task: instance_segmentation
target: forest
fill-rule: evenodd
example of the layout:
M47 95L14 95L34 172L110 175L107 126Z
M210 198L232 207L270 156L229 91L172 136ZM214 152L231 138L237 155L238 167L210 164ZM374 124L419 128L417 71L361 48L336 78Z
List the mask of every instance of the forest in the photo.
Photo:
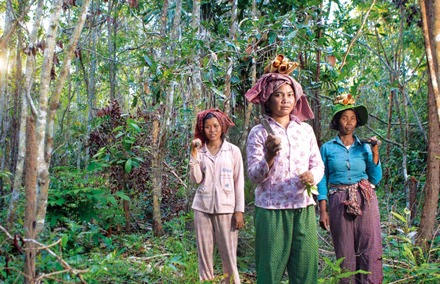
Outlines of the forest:
M239 231L237 263L242 283L256 283L255 259L254 196L255 186L246 174L246 142L250 129L259 123L260 110L243 96L262 75L264 67L280 53L300 64L291 75L302 85L315 118L306 122L312 125L319 147L337 134L329 129L334 98L339 94L349 93L369 109L368 124L355 130L360 139L375 136L384 143L379 147L383 176L376 189L381 219L384 283L440 283L440 221L438 204L440 181L440 43L440 0L168 0L0 0L0 283L199 283L197 253L191 204L196 186L189 178L190 143L193 139L197 113L208 108L219 108L237 125L229 130L226 139L240 148L245 164L245 201L244 228ZM319 227L317 218L319 249L319 283L339 283L339 279L349 276L336 259L330 234ZM214 256L216 279L211 283L221 283L223 278L219 253Z

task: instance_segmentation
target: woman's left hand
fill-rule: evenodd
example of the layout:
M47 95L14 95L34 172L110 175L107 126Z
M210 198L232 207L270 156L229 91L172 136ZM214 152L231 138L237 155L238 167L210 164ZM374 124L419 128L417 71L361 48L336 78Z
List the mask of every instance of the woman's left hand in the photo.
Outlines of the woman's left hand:
M300 180L304 185L308 183L312 185L314 184L314 178L313 174L309 171L307 171L299 175Z
M243 228L244 224L243 217L243 213L241 212L235 212L233 216L233 228L238 229L239 229Z
M374 145L371 144L371 148L373 156L373 162L377 165L379 161L379 153L378 149L379 145L378 144ZM376 136L374 136L369 138L369 141L376 141L378 140Z

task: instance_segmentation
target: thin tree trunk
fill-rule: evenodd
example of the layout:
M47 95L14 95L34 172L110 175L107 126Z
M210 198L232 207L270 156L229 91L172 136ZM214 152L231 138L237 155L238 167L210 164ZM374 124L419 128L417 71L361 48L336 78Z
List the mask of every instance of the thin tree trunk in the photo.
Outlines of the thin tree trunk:
M41 146L43 146L44 154L43 163L38 165L44 164L44 169L39 172L39 188L37 216L37 234L43 229L47 206L47 199L49 187L49 176L48 172L53 150L53 143L54 123L56 111L59 105L60 96L70 67L70 63L86 19L88 8L91 0L84 0L81 8L81 12L65 53L63 62L55 86L50 102L49 115L44 123L40 117L39 119L40 123L37 125L37 130L39 124L42 129L42 125L47 126L47 132L44 133L46 142L45 149L44 144L37 140L39 143L39 155L41 155ZM42 96L42 92L40 90L40 100L46 101L47 106L47 91L46 93L46 97ZM48 49L52 47L49 38L48 40ZM40 115L45 110L41 109ZM61 5L58 3L57 7Z
M201 111L199 107L203 100L202 96L203 90L202 80L200 66L201 55L200 50L196 50L195 53L194 62L191 69L192 73L191 84L192 88L192 92L191 96L192 98L193 114L190 127L191 127L189 138L187 145L190 144L194 136L194 131L196 124L196 118L197 114ZM199 39L201 38L200 24L200 0L193 0L192 23L192 27L195 31L196 38ZM185 207L187 212L191 212L191 204L194 194L193 190L196 185L188 178L188 185L186 191L186 205ZM187 172L189 176L189 163L188 165ZM188 156L189 154L189 146L188 148Z
M408 119L408 103L406 99L405 92L405 85L404 82L399 90L402 96L403 109L404 115L404 124L401 123L401 130L403 130L403 153L402 164L404 180L404 187L406 195L406 206L408 211L410 211L410 181L408 173L407 163L408 143L409 124ZM405 60L403 35L404 29L404 23L406 22L405 15L405 10L404 5L400 5L400 27L399 38L400 48L396 48L396 58L398 58L397 73L398 77L400 74L400 70L405 69L405 65L404 64ZM410 215L406 215L407 222L410 226ZM405 82L405 72L402 73L403 77L402 81Z
M20 123L20 109L22 78L22 34L20 31L17 36L17 40L16 61L15 59L16 69L15 87L14 94L14 110L12 116L12 125L10 133L11 140L10 141L11 154L10 161L10 168L12 174L14 177L18 159L19 133ZM21 0L19 2L19 12L20 14L23 7L23 1Z
M38 155L36 142L35 119L31 116L29 116L26 125L26 161L25 182L26 196L25 219L25 239L36 239L36 219L37 179L37 155ZM25 275L24 284L33 284L36 276L35 272L37 251L34 243L27 241L25 251L25 270L24 268Z
M231 54L228 54L226 60L228 65L227 66L225 77L225 90L224 97L225 95L224 106L224 113L228 116L230 116L231 100L232 95L231 90L231 80L233 68L233 61L230 55ZM231 44L236 35L237 25L237 4L238 6L237 0L232 0L231 19L231 21L229 33L229 40Z
M92 51L91 55L92 57L90 65L90 70L89 74L90 76L90 80L88 86L87 85L88 90L87 94L88 108L88 115L87 122L88 120L87 129L87 135L89 135L91 131L93 116L94 118L94 110L96 106L96 102L95 91L96 87L95 84L96 62L97 61L96 56L96 43L98 35L98 27L94 25L95 20L93 20L92 25ZM90 157L90 148L87 144L86 148L85 165L84 169L87 169ZM110 61L115 63L112 60Z
M7 226L10 228L15 221L15 215L20 195L21 186L23 173L26 147L26 124L28 113L29 100L31 97L30 93L32 88L32 83L34 78L35 58L32 50L36 48L35 46L36 42L38 29L39 29L42 16L44 0L38 0L33 27L29 40L29 44L27 48L27 53L24 85L22 89L22 102L20 116L19 144L18 149L17 165L16 167L13 184L13 189L11 197L11 201L8 210L8 215L6 221Z
M413 221L417 215L416 204L417 184L417 180L413 177L411 177L410 180L410 220Z
M321 147L322 143L321 138L321 108L319 95L320 91L320 88L318 88L313 91L314 98L313 103L313 105L315 117L313 120L313 123L315 135L317 140L318 147ZM315 82L318 83L320 82L321 62L321 51L319 47L317 48L316 57L316 62L317 66ZM317 27L318 31L316 37L317 43L319 40L322 36L322 31L323 27ZM321 15L319 15L318 22L322 21ZM321 4L321 10L322 8L322 2Z
M77 83L76 87L77 103L77 107L78 121L81 125L83 123L82 114L81 100L80 91L80 82L79 77L76 81ZM81 169L81 160L82 144L81 139L82 138L78 137L77 142L77 149L76 158L77 170ZM80 72L79 65L80 57L76 58L76 75L79 76Z
M153 177L152 181L153 185L153 230L155 236L161 236L163 232L161 217L161 212L162 186L163 162L165 150L165 141L167 129L167 119L169 110L171 109L173 100L171 100L171 104L165 103L165 113L160 120L161 115L158 113L154 116L153 129L153 162L152 160ZM167 48L165 40L166 38L166 34L167 20L169 4L168 0L163 0L163 8L161 16L161 20L160 37L162 38L161 51L160 55L165 66L166 64L166 54ZM172 92L167 94L165 89L165 99L173 96Z
M43 63L41 73L39 100L38 99L39 105L36 132L36 140L38 152L37 157L38 178L37 181L37 223L36 232L37 236L43 229L45 220L45 215L42 214L47 205L47 192L44 191L48 188L49 173L48 164L45 158L45 141L47 122L49 87L51 81L51 77L50 75L53 61L58 23L61 10L61 0L55 0L53 3L53 10L50 19L46 42L46 47L44 53Z
M396 92L392 89L389 94L389 98L388 117L388 121L387 132L386 136L387 140L390 140L391 138L392 115L393 109L394 93ZM385 191L386 196L388 196L390 192L390 188L389 181L390 170L388 166L385 169L384 177ZM391 143L387 143L386 148L385 164L388 164L390 160L391 148ZM392 75L392 83L394 79Z
M5 170L6 152L7 143L5 143L6 138L7 128L5 125L7 112L5 110L7 103L7 85L8 63L8 59L9 49L6 41L5 47L0 50L0 61L5 65L0 67L0 146L0 150L2 158L0 172L3 172ZM12 12L13 14L13 9L10 1L7 1L6 6L4 25L4 34L8 34L11 29L13 19ZM3 179L4 178L0 177L0 197L3 196ZM0 206L3 207L3 198L0 201Z
M249 128L250 120L252 112L253 104L245 100L245 105L247 102L247 105L245 113L245 118L243 126L243 130L239 145L241 152L245 155L246 155L246 151L245 150L247 138L249 132ZM251 74L252 86L255 85L257 78L257 71L257 67L256 60L254 56L256 49L256 37L255 37L252 42L252 54L251 52L252 63ZM253 19L257 19L257 13L256 0L252 0L252 15ZM258 35L258 30L256 30L254 35ZM245 164L247 168L247 163L245 163ZM242 157L245 158L247 157Z
M114 25L115 27L117 23L117 20L115 16L111 17L112 15L113 8L117 5L115 0L109 0L108 3L108 14L107 18L108 36L108 40L109 62L109 70L110 92L110 100L112 101L116 99L115 89L115 63L113 59L115 50L114 49L114 41L116 41L116 38L112 39L112 34L113 34L112 30ZM113 22L113 26L112 25Z

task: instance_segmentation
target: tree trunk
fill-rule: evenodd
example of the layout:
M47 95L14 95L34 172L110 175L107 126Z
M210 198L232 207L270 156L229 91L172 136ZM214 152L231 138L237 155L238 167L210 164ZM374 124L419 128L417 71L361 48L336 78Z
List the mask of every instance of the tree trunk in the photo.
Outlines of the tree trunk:
M50 19L46 42L46 47L44 53L43 63L41 73L39 100L38 99L39 105L36 132L36 140L38 152L37 157L38 178L37 181L37 223L36 232L37 236L43 229L45 220L45 212L47 204L48 185L49 175L48 163L46 162L45 151L45 141L47 121L49 90L51 79L51 72L54 54L57 30L61 9L61 0L57 0L53 2L53 10Z
M439 196L440 174L440 166L438 156L440 156L440 128L438 112L438 80L437 76L438 72L435 67L437 66L437 57L434 46L433 27L434 17L432 9L426 12L425 1L421 0L420 2L422 14L423 30L429 71L428 82L428 131L429 135L428 140L428 153L426 185L424 200L424 204L421 215L420 226L418 232L418 242L426 251L429 247L428 241L433 238L433 232L435 228L436 220L436 214ZM433 7L433 1L426 0L427 7Z
M29 40L29 44L26 52L27 54L25 72L25 78L24 85L22 89L22 102L20 116L19 144L18 149L17 166L16 166L13 184L13 189L11 197L11 201L8 210L8 215L6 221L7 225L10 229L15 221L15 215L20 195L24 164L26 147L26 124L28 113L29 100L31 96L32 83L34 78L35 60L32 50L36 48L36 42L38 29L39 29L42 16L44 0L38 0L33 27Z
M81 12L65 53L64 58L55 86L50 102L49 116L46 116L46 122L41 117L41 113L46 113L45 108L47 108L47 90L45 95L40 88L40 103L39 122L37 125L37 131L42 131L42 128L47 126L47 132L42 133L38 132L37 135L37 140L39 143L39 167L42 166L42 167L39 173L39 193L37 201L38 208L37 211L37 233L40 233L44 226L47 206L47 199L49 187L49 169L53 148L53 143L54 123L56 111L59 106L60 96L70 67L70 63L86 19L88 8L91 0L84 0L81 8ZM53 48L52 43L48 35L48 50L52 49L50 54L53 54ZM59 17L59 13L60 1L54 13L58 14L57 21ZM38 135L41 135L40 139L46 140L46 145L38 139ZM56 34L56 28L52 31ZM52 40L55 41L55 36ZM50 66L53 64L50 61Z
M225 91L224 95L225 97L223 110L226 115L230 117L231 99L232 95L231 90L231 80L234 63L229 53L226 58L227 64L226 72L225 77ZM231 21L229 33L229 40L231 45L236 35L237 23L237 0L231 0L232 4L231 13Z
M412 221L416 218L417 214L416 205L417 184L417 180L413 177L411 177L410 182L410 212L411 212L410 216L410 220Z
M159 115L155 113L153 124L153 158L151 164L153 170L152 174L153 196L153 230L155 236L160 236L163 234L163 230L161 220L161 212L160 208L161 204L161 196L162 175L161 177L162 169L162 164L159 160L161 150L159 149L160 145L159 140L160 124L159 119Z
M35 239L37 235L36 232L36 218L37 180L37 155L38 155L36 142L35 119L31 116L28 117L26 125L26 161L25 182L26 196L25 219L25 239ZM35 283L35 268L37 252L35 244L27 241L25 249L25 267L24 269L25 275L24 284L31 284Z
M7 42L4 46L0 51L0 60L3 66L0 66L0 146L0 151L2 159L0 170L2 173L5 169L5 158L7 143L5 143L7 130L5 126L7 112L5 111L5 107L7 104L6 96L7 98L7 87L8 61L8 56L9 50ZM13 19L13 9L10 1L7 1L6 6L4 25L4 34L6 35L11 30L11 26ZM3 179L4 178L0 177L0 197L4 196L3 191ZM3 197L0 201L0 206L3 207Z
M87 127L87 135L89 135L91 131L92 123L94 115L94 110L96 106L96 97L95 92L96 86L95 82L96 64L97 59L96 58L96 43L98 36L98 26L95 26L95 22L96 16L95 16L91 26L93 36L92 37L92 46L91 51L92 49L91 55L92 59L91 59L89 75L90 75L90 80L87 87L88 92L87 93L88 110ZM87 144L86 149L85 164L84 168L87 169L90 157L90 148ZM112 57L109 55L110 59Z
M78 116L77 118L79 123L82 124L83 122L80 91L80 82L79 78L75 81L77 82L76 86L77 104L77 112ZM81 169L81 160L82 146L82 142L80 137L78 137L77 141L76 160L77 170ZM80 57L76 58L76 75L78 76L80 73L79 65L80 59L78 58Z
M388 117L387 133L386 136L387 140L390 140L391 136L392 117L393 109L394 94L395 90L391 90L389 94L389 98ZM390 192L389 178L390 172L389 166L385 166L385 170L384 177L385 191L385 195L388 196ZM391 143L387 143L386 148L385 162L383 164L388 165L389 161L390 161L391 147ZM394 79L392 79L391 83L392 83Z
M429 75L435 98L436 105L437 109L437 119L440 120L440 96L438 70L435 69L438 63L434 63L438 60L436 52L434 37L433 33L440 31L440 24L440 20L434 22L437 15L439 14L433 14L433 9L426 10L426 7L435 7L435 11L440 10L439 5L439 0L420 0L420 4L422 23L422 28L424 36L425 48L427 57L427 61L429 69ZM435 27L434 24L438 24L439 27Z
M11 139L10 140L10 167L12 175L15 175L15 171L17 163L18 157L19 136L20 120L20 109L22 78L22 34L20 31L17 36L17 41L16 58L15 62L16 66L15 88L14 93L14 110L12 116L12 122L10 134ZM19 1L19 13L21 14L23 3L22 1Z
M165 101L165 113L160 120L160 109L162 109L162 105L159 106L159 112L154 116L153 129L153 162L152 160L153 177L152 181L153 187L153 231L155 236L161 236L163 233L161 218L161 211L162 187L163 161L164 157L167 132L167 119L169 110L171 109L173 100L171 100L171 104ZM161 58L165 66L167 62L166 59L167 48L166 41L166 34L167 20L169 4L168 0L163 0L163 8L161 16L161 20L160 37L162 38L161 51ZM174 94L168 93L164 89L165 100Z
M243 130L240 141L240 145L239 146L244 159L245 158L246 160L246 152L245 150L247 138L249 131L250 118L252 113L253 104L245 100L245 105L247 102L247 105L245 113L245 118L243 126ZM256 60L254 56L256 47L255 45L257 41L256 42L256 38L254 38L252 42L252 53L250 54L252 59L252 66L251 70L252 70L251 76L252 82L252 86L256 84L257 78L257 69L257 65ZM256 0L252 0L252 15L253 19L257 19L257 15ZM258 30L256 30L255 33L256 37L258 34ZM247 167L247 163L245 163L245 167Z
M203 90L202 80L200 67L201 55L200 50L195 50L194 62L191 69L192 73L191 84L192 88L192 92L191 96L192 98L193 114L191 121L189 134L188 141L187 145L189 145L194 137L194 131L196 124L196 119L197 115L201 110L198 106L205 100L202 98ZM195 31L196 38L199 39L201 38L200 25L200 0L193 0L192 23L192 27ZM191 212L191 206L194 194L193 190L196 186L188 177L188 185L186 191L186 205L185 207L187 212ZM189 176L189 165L188 163L187 172ZM189 146L188 148L188 156L190 155Z
M117 19L115 17L111 17L114 6L118 6L117 5L115 0L109 0L108 3L108 8L107 23L108 31L107 29L108 35L108 40L109 62L109 71L110 93L110 100L112 101L116 99L115 88L115 63L113 59L115 50L114 49L114 41L116 41L116 39L112 39L112 23L115 27L117 23Z

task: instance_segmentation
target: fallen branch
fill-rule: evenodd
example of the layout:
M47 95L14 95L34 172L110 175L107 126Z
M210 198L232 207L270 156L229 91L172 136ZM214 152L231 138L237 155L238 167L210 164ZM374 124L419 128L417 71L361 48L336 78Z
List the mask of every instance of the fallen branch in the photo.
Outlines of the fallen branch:
M36 283L40 283L42 279L55 275L63 273L71 273L78 277L81 281L81 283L87 283L82 277L81 273L86 273L90 270L84 270L76 269L72 267L62 258L53 251L50 248L60 243L61 239L57 240L56 242L49 245L45 245L33 239L22 239L26 244L27 242L32 243L38 246L37 250L45 250L51 255L55 257L66 270L51 273L47 274L43 274L36 278ZM7 237L11 240L14 239L10 233L2 226L0 224L0 230L4 232Z

